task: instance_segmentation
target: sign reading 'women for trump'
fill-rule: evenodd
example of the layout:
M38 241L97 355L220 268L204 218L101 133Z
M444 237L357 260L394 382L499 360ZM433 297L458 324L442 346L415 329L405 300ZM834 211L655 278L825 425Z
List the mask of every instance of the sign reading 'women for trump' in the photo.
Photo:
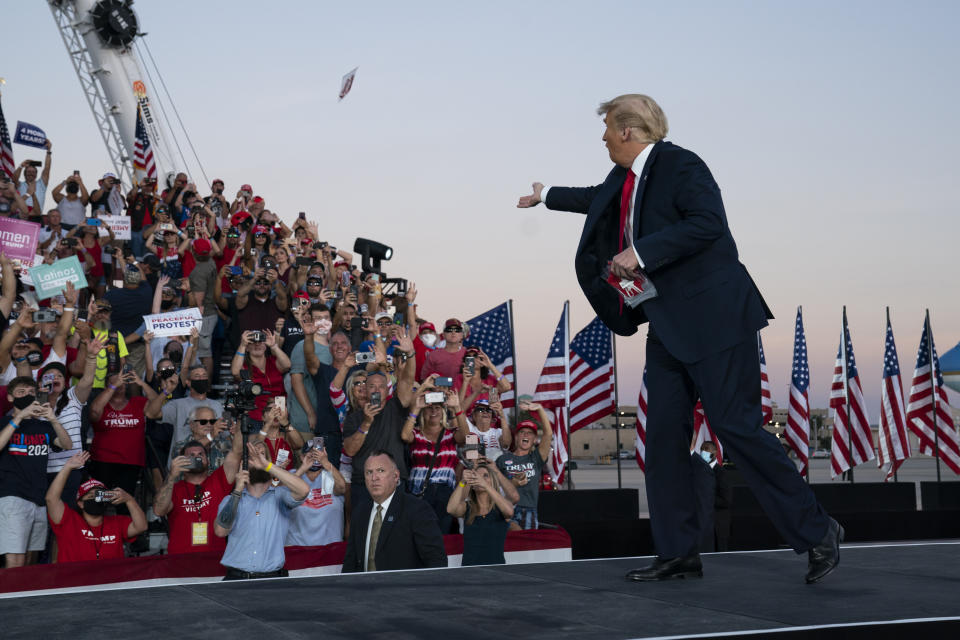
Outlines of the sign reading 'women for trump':
M0 217L0 251L6 254L8 258L18 260L24 264L32 264L37 247L37 241L40 227L37 223L4 217Z

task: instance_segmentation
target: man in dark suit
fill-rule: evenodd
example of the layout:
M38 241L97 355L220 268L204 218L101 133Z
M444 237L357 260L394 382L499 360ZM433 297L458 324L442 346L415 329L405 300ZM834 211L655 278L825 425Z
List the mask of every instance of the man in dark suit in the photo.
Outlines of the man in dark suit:
M646 487L657 557L651 566L629 572L627 579L640 581L703 575L697 546L700 539L690 452L691 417L697 398L701 399L709 422L781 534L796 551L810 554L806 581L817 582L838 564L842 527L827 515L773 436L762 428L757 331L773 317L738 256L718 187L705 163L695 154L663 140L667 132L667 120L657 103L645 95L629 94L602 104L598 110L607 127L603 137L614 167L601 185L583 188L533 186L533 194L519 199L521 209L545 202L546 208L587 214L574 263L580 286L601 320L618 335L633 335L641 323L650 322L647 340L648 417L646 448ZM607 270L617 279L632 280L644 271L658 294L632 308L606 280Z
M373 502L362 502L354 507L351 520L351 527L342 572L354 572L442 567L447 566L447 556L436 516L431 507L419 499L406 494L399 486L399 470L391 454L383 450L371 454L365 461L364 470L365 485Z

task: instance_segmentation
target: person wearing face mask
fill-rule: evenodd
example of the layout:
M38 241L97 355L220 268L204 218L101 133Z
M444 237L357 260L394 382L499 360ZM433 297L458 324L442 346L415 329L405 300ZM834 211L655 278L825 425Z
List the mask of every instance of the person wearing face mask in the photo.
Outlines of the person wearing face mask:
M211 468L207 448L199 440L189 440L179 451L179 455L172 461L169 475L155 495L153 506L155 515L167 517L169 528L169 542L167 552L171 554L210 551L223 552L226 547L226 540L213 534L213 525L220 502L228 495L240 469L243 437L234 436L230 451L226 456L222 465L215 469Z
M344 495L347 487L343 477L329 459L322 438L316 438L305 443L302 449L302 463L295 475L304 479L309 486L310 492L301 506L292 511L290 526L286 537L285 546L319 546L342 541L344 537Z
M69 230L85 222L86 216L86 207L89 201L89 196L86 188L78 172L76 172L54 187L51 194L61 214L62 226ZM65 187L66 195L62 193Z
M193 365L188 368L185 381L188 382L189 394L182 398L176 399L170 399L164 394L159 394L148 402L144 410L147 418L155 419L173 425L172 446L169 452L170 458L174 457L175 444L185 439L191 433L190 418L191 412L200 407L210 408L218 419L223 414L223 406L219 401L208 399L207 395L210 388L209 377L205 368L201 365Z
M0 430L0 554L6 555L6 568L33 564L35 552L44 549L47 532L43 493L47 483L46 472L48 456L54 446L63 449L71 448L70 437L49 405L36 402L37 386L31 377L17 377L7 386L7 401L13 404L13 410L3 418L3 426Z
M76 500L81 509L79 513L63 503L62 496L67 476L72 470L82 468L91 456L88 452L80 452L71 457L51 484L46 494L47 515L58 544L57 563L109 559L117 559L125 557L123 543L131 541L147 529L146 516L132 496L120 487L109 489L100 481L92 479L85 482L77 491ZM130 515L105 515L109 504L116 506L125 505Z
M119 486L129 493L133 493L141 473L146 463L145 441L146 423L144 409L148 401L158 394L133 371L109 377L106 387L90 405L90 418L93 423L94 435L91 449L90 476L110 486ZM144 395L132 395L138 387Z
M432 323L424 321L419 325L417 337L413 340L414 349L416 356L417 373L420 372L426 359L427 354L437 348L438 337L435 326ZM422 379L417 380L422 382Z
M249 471L238 471L233 491L221 501L214 527L215 534L220 537L229 536L221 563L227 570L225 580L284 576L288 574L283 567L285 560L283 548L293 510L303 502L311 491L305 480L267 461L265 444L261 441L248 443ZM275 479L280 483L275 488L270 481Z
M67 363L67 337L73 321L78 293L71 282L63 292L66 303L59 318L54 321L33 323L32 309L23 311L0 340L0 370L5 371L0 377L0 383L6 382L17 375L27 375L28 368L35 378L40 368L52 362ZM39 331L38 337L30 339L22 345L15 343L23 336L32 336L35 331Z

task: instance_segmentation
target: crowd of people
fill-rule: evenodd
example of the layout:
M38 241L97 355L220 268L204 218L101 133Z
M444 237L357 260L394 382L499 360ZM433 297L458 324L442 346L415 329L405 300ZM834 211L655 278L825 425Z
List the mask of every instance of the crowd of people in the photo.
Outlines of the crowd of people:
M148 549L146 531L167 533L166 553L219 552L229 579L283 574L283 547L349 542L344 571L445 565L441 534L464 532L464 564L502 562L507 529L537 528L537 495L553 432L541 406L521 398L516 417L509 418L499 399L512 386L483 351L470 345L468 324L455 317L436 322L418 310L416 284L360 268L351 252L332 242L337 229L298 217L289 227L247 183L228 198L223 180L214 180L206 194L183 173L171 175L163 186L149 178L126 190L111 172L91 184L75 171L50 188L52 146L48 143L45 163L26 161L0 187L0 215L41 224L36 251L46 265L76 255L87 282L68 283L59 294L42 299L29 278L29 268L0 253L2 288L0 295L0 402L5 416L0 435L0 550L7 568L37 563L117 558ZM198 309L200 319L183 335L153 335L144 316ZM383 522L409 522L410 549L379 549L377 542ZM122 239L103 216L129 216L130 239Z

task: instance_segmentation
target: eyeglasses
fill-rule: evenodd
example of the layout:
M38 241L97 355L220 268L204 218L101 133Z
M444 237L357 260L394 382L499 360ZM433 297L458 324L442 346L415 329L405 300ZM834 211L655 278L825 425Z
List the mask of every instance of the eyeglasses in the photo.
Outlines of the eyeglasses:
M192 421L196 423L199 425L214 425L217 421L216 417L213 419L195 419Z
M493 413L492 409L488 407L476 407L474 410L475 413Z
M445 328L445 332L447 332L462 333L463 331L462 327L458 326L453 326Z
M375 323L379 326L389 326L393 324L389 319L382 319Z

